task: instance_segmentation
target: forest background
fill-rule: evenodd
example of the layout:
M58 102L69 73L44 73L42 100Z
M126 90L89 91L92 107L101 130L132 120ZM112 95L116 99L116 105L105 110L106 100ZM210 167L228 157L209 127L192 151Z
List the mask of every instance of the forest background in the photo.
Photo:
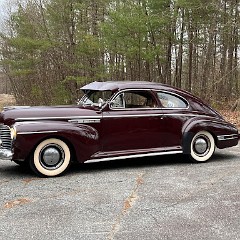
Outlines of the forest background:
M116 80L149 81L165 83L187 90L197 95L214 106L220 106L230 101L234 102L240 98L239 63L240 54L239 43L240 7L239 0L96 0L19 0L8 2L7 11L4 15L5 19L1 26L0 35L0 67L7 75L18 104L39 105L74 103L79 96L79 87L91 81Z

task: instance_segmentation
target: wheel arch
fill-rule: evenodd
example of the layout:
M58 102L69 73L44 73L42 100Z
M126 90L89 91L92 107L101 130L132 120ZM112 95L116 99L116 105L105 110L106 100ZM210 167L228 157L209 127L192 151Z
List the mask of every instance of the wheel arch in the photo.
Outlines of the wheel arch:
M74 146L68 138L64 136L60 135L55 135L55 134L53 135L45 136L39 139L38 140L33 146L31 150L28 155L28 158L32 156L33 153L39 144L44 141L48 139L49 139L53 138L58 139L66 143L70 150L71 154L71 161L76 161L76 150Z
M182 136L182 145L183 153L186 154L190 154L191 152L191 142L193 138L197 133L201 131L205 131L212 135L212 138L213 136L215 147L217 144L217 132L216 127L213 126L208 124L208 122L201 121L201 122L192 123L187 127L185 129Z

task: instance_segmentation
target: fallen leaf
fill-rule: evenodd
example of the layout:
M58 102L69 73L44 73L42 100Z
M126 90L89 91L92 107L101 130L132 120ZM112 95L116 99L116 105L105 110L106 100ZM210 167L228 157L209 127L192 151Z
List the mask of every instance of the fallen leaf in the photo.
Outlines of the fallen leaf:
M27 184L30 183L30 182L35 180L39 180L39 178L28 178L21 180Z
M25 198L21 198L19 199L7 202L4 206L4 208L12 208L16 206L25 204L29 202L30 202L30 200Z

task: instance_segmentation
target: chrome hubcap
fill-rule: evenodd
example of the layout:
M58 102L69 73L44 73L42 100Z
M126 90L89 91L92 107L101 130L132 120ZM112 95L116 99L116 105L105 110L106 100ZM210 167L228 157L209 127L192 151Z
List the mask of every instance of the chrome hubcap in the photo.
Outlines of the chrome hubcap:
M52 147L49 148L47 148L43 153L43 157L42 155L43 161L43 162L50 166L56 165L59 161L60 159L60 154L58 150Z
M40 162L42 166L46 169L51 170L58 168L64 161L64 153L63 149L60 146L53 144L46 146L41 150L40 155Z
M209 149L209 145L207 140L206 139L201 137L202 138L197 138L194 143L194 149L196 153L200 155L204 155Z

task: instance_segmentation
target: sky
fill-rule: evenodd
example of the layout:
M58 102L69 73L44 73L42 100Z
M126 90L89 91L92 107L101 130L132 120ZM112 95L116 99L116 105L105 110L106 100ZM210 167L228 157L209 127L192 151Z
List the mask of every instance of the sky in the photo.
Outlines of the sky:
M3 23L3 21L7 19L7 17L11 14L8 14L14 10L14 9L16 10L17 3L19 2L23 2L26 0L0 0L0 30L2 30L4 28Z
M6 0L0 0L0 15L1 17L6 14L6 5L8 1Z
M0 0L0 30L3 30L3 23L4 19L6 19L7 14L7 10L6 3L7 5L7 0Z
M15 5L16 7L16 2L19 0L0 0L0 31L3 31L4 29L4 24L3 24L6 19L8 18L9 14L14 8Z

